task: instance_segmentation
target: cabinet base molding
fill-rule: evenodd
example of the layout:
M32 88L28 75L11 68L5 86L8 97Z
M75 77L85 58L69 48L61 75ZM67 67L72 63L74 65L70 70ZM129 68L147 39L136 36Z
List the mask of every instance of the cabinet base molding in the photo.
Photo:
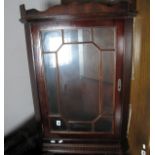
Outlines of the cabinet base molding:
M43 152L48 155L48 154L50 155L50 153L57 154L94 154L117 155L124 155L124 153L123 153L121 144L97 144L99 145L95 144L52 144L44 143L43 146Z

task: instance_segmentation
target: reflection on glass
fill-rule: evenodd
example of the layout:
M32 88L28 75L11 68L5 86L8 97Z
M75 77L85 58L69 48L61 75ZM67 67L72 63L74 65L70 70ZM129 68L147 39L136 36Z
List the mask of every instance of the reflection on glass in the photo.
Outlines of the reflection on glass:
M94 38L94 42L102 49L114 49L114 45L115 39L114 37L115 31L114 27L105 27L101 28L94 28L93 30Z
M51 113L54 114L58 113L57 101L56 96L57 96L56 91L57 90L56 85L56 70L55 66L56 58L55 54L51 53L52 54L44 54L44 67L45 73L46 83L48 95L48 102L50 109Z
M41 32L42 38L43 50L44 52L55 51L59 48L62 43L62 35L61 30L55 30L53 31L43 31Z
M66 119L73 120L90 120L94 119L97 115L98 111L99 87L98 75L99 65L99 52L93 45L89 44L80 45L76 44L73 44L69 45L64 45L58 52L59 76L60 74L60 84L61 110L62 114ZM61 60L62 58L67 60L67 62L62 65L62 61ZM88 107L92 107L93 108L88 108Z
M83 77L88 78L95 80L98 80L99 74L99 52L96 47L91 44L86 45L88 46L84 45L83 46L83 60L82 58L83 62L83 75L81 74Z
M112 132L112 118L111 116L113 112L114 95L115 57L115 53L111 51L112 52L107 51L114 48L115 37L114 36L115 30L112 26L111 28L105 27L99 28L93 28L91 33L91 29L87 28L71 29L62 30L42 31L41 34L43 51L44 51L43 55L46 84L48 95L48 102L50 109L50 114L58 114L62 117L58 118L52 118L50 124L51 122L51 129L54 130L86 131L92 131L91 124L82 121L91 121L98 117L99 112L103 112L102 114L110 117L106 118L102 117L95 122L95 131L100 132ZM93 41L102 49L108 49L106 51L101 51L92 43L89 41ZM64 45L62 42L62 33L64 38ZM57 98L59 98L59 103L57 103ZM45 53L47 52L56 52L54 53ZM71 121L79 121L75 123Z
M98 120L97 121L95 124L95 131L102 132L112 132L112 117L104 117L106 118L101 118Z
M58 53L59 59L58 57L59 66L61 66L68 65L72 63L72 58L73 60L72 55L72 50L71 46L64 45L60 50Z
M72 131L91 131L91 127L92 128L90 123L69 123L69 129Z
M64 30L64 41L65 43L76 42L80 42L91 41L91 29L67 29L69 30Z
M114 53L112 52L103 52L102 55L103 71L103 109L104 113L112 113L113 107L113 95L114 79Z

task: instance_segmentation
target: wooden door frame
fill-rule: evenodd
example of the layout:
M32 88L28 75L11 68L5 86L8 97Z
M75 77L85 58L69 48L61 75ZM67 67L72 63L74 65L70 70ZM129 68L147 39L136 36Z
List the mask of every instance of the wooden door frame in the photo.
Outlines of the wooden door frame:
M123 81L123 85L125 81L123 77L123 68L120 66L123 66L123 61L120 60L126 57L123 57L124 49L125 38L124 33L124 20L122 19L118 20L107 20L103 19L104 22L103 22L96 20L92 20L84 22L85 21L80 22L80 21L69 21L52 22L50 21L46 23L47 22L33 22L31 25L31 31L33 38L33 47L35 63L36 75L37 79L37 83L39 94L39 102L41 111L41 115L43 127L44 137L46 138L52 136L53 138L53 134L51 135L49 131L49 122L47 118L47 117L49 113L49 107L48 107L45 81L43 64L40 45L40 37L39 35L40 29L47 28L49 28L49 25L53 27L59 28L64 27L64 25L70 26L71 28L72 24L79 23L75 25L77 25L82 27L90 26L94 26L98 25L103 26L107 25L108 26L111 21L112 21L117 25L116 27L120 26L120 28L117 32L119 38L116 39L120 41L119 42L117 48L120 52L119 53L118 60L116 66L120 68L119 73L116 74L116 79L121 78ZM86 136L80 136L82 139L82 137L86 138L90 137L95 138L100 137L106 138L110 137L116 139L120 138L121 130L121 126L122 122L121 118L123 115L121 108L122 109L123 104L121 105L117 100L116 104L117 108L116 107L117 110L115 114L116 128L117 130L115 131L116 135L115 136L111 136L107 134L100 134L96 137L96 133L92 136L86 134ZM71 135L62 134L58 132L61 137L67 138L72 137L72 136L76 138L78 136L79 138L79 134L75 134ZM115 89L115 93L118 93L117 88L116 86ZM124 91L124 87L121 93L121 95L122 95ZM120 95L119 93L120 98L122 99ZM122 75L121 77L119 76Z

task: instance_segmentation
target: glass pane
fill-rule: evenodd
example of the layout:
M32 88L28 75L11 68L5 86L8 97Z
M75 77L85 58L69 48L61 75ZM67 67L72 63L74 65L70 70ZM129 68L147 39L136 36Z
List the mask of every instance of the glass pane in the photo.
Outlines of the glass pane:
M101 118L98 120L97 121L95 124L95 131L102 132L112 132L112 117L106 117L108 118L104 117L106 118Z
M114 65L115 67L114 62L115 62L114 59L114 53L112 52L102 52L102 56L103 72L103 112L106 113L112 113L113 109L113 98L114 92L113 94L114 82L114 72L115 70Z
M91 41L91 30L89 29L73 29L71 30L64 30L64 41L65 43L76 42L80 42Z
M56 96L57 96L56 91L57 90L56 87L56 58L55 54L51 53L52 54L44 54L44 68L45 72L46 84L48 95L48 100L51 113L55 114L58 113L57 101Z
M114 36L115 30L113 27L106 27L102 28L94 28L93 30L94 38L94 42L102 49L114 49L114 44L115 40Z
M69 123L69 127L71 131L91 131L91 124L87 123L78 123L74 122L76 123Z
M98 116L99 88L99 82L98 78L99 72L99 51L91 44L86 44L80 45L76 44L72 44L70 45L64 45L58 52L59 76L60 74L60 84L61 112L64 117L69 120L91 120Z
M56 30L52 31L43 31L41 32L42 40L42 44L43 50L44 52L55 51L59 48L62 43L62 35L61 30Z

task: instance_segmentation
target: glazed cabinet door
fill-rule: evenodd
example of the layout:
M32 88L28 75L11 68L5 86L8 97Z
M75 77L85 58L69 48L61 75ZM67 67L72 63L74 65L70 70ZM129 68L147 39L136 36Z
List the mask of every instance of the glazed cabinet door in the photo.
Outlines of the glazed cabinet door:
M100 137L101 136L110 136L117 137L120 135L121 123L121 112L122 108L121 99L123 58L123 21L115 21L111 20L111 21L94 22L90 21L83 23L77 21L76 23L72 24L51 23L47 22L41 23L34 23L31 28L33 35L33 44L35 64L36 69L40 100L40 107L42 115L44 134L47 135L60 135L64 136L71 135L82 135L83 137L92 136Z

